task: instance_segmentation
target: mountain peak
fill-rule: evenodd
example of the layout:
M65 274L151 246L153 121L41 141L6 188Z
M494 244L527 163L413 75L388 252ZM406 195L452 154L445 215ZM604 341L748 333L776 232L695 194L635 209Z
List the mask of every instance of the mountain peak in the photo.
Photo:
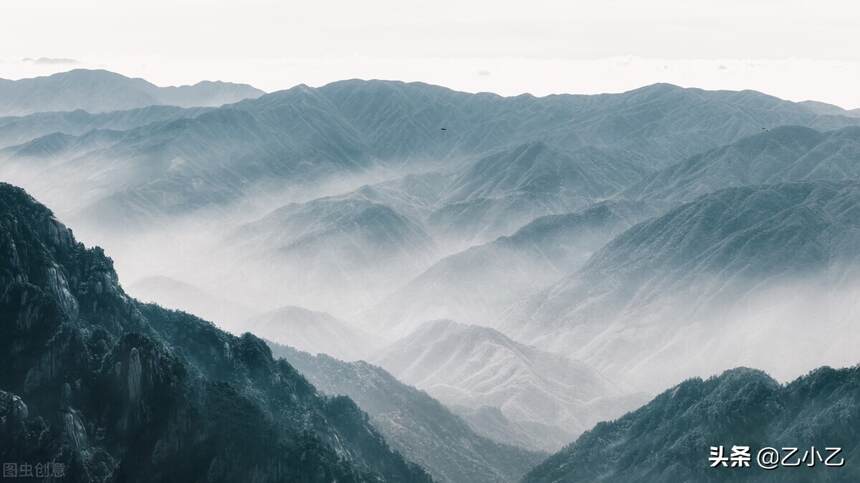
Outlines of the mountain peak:
M860 142L860 127L848 126L832 131L820 131L806 126L784 125L773 128L760 127L757 133L742 138L734 143L705 151L654 173L626 189L623 195L628 199L668 202L680 202L693 200L699 196L727 187L785 182L816 180L840 181L860 177L860 166L855 162L857 146Z
M821 368L786 385L779 384L763 372L745 368L732 369L704 381L697 379L686 381L655 397L650 403L614 421L601 423L537 467L523 480L528 483L618 481L737 481L737 472L708 467L707 448L719 445L751 445L753 453L766 446L780 448L803 444L818 447L833 446L842 448L845 456L856 451L860 413L856 410L860 404L857 388L860 383L860 367L839 370ZM830 480L833 468L817 465L802 473L786 467L768 471L753 464L745 474L752 481L774 481L797 482ZM855 481L859 470L845 466L839 474L838 481ZM671 470L666 470L665 461L672 461Z
M52 74L48 77L106 77L126 79L131 79L130 77L111 71L104 69L98 69L76 68L64 72L60 72Z
M753 368L741 366L727 370L718 375L711 377L720 384L733 383L741 381L748 382L761 382L770 385L775 385L779 386L779 383L768 374L761 370Z
M663 82L658 82L652 84L646 85L626 92L626 93L645 92L661 92L682 91L687 89L675 84Z
M619 390L592 367L559 355L546 353L515 341L493 328L465 324L445 319L425 322L413 332L382 350L376 358L377 363L402 380L428 392L448 404L476 409L485 406L498 407L510 421L523 423L538 432L553 427L573 435L578 434L602 417L615 417L635 401L619 401Z

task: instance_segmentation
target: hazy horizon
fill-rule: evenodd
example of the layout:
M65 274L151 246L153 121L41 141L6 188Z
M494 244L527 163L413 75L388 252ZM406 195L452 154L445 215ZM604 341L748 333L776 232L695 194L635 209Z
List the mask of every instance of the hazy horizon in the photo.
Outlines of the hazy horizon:
M347 78L379 78L427 82L469 92L488 91L504 95L531 94L620 92L659 81L706 89L753 89L792 101L815 100L851 109L860 108L860 93L855 86L860 74L860 56L856 48L860 6L840 0L823 0L811 8L807 2L766 0L753 3L733 0L710 4L665 0L646 3L592 0L573 3L537 1L524 8L517 4L482 1L465 3L442 0L428 4L379 0L369 4L333 3L287 5L269 0L255 0L238 4L222 1L183 0L176 2L157 0L143 4L109 3L85 0L72 5L54 0L12 0L3 3L5 25L0 28L0 78L32 77L77 67L103 68L164 85L191 84L204 79L246 83L270 92L303 83L314 87Z
M266 86L274 85L272 81L266 83L218 77L183 78L176 81L167 80L163 81L144 75L140 75L106 65L89 65L73 59L35 58L25 58L20 62L30 64L30 69L21 70L17 75L4 75L2 68L10 63L0 59L0 79L14 81L54 75L76 70L104 70L131 78L143 79L159 87L189 86L202 82L222 82L246 84L270 93L286 90L302 85L307 85L315 88L346 80L355 80L370 81L374 80L413 83L423 83L447 88L456 91L471 93L491 93L506 97L525 95L544 97L555 95L593 95L622 93L657 84L669 84L684 88L702 89L709 91L737 91L750 90L794 102L814 101L827 103L847 110L860 109L860 104L848 105L819 98L781 95L766 88L761 89L752 87L736 86L707 86L700 84L693 84L656 78L644 80L636 85L632 79L623 81L613 88L601 88L599 82L592 86L579 86L584 90L517 90L515 85L499 85L497 89L489 88L481 88L480 84L449 82L442 80L428 80L420 78L401 78L381 76L348 76L315 82L300 81L274 88ZM609 64L615 63L618 67L635 61L633 59L603 59L589 62L606 63L599 69L606 69ZM657 59L635 59L636 62L661 62ZM857 67L860 74L860 62Z

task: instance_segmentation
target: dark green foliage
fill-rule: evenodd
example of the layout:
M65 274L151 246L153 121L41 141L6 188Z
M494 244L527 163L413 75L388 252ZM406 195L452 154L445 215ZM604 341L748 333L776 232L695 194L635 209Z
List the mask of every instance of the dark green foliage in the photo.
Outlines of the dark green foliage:
M326 399L284 360L274 360L266 343L249 334L236 338L193 316L138 303L124 294L110 261L99 249L85 249L51 213L19 189L0 183L0 403L0 436L0 461L64 462L68 481L243 481L270 482L430 481L425 471L394 453L350 399Z

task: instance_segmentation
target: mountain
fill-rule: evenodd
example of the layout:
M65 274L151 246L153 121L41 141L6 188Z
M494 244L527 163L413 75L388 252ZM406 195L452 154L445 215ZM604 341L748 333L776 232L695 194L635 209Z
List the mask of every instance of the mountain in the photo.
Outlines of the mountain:
M60 219L75 225L80 237L108 246L130 278L175 274L141 268L133 272L125 268L144 259L164 260L163 251L176 248L200 287L208 280L224 280L218 295L264 311L283 305L302 306L351 320L400 288L441 258L512 233L537 217L580 210L611 197L630 183L705 150L733 143L766 129L789 123L828 130L860 124L858 118L818 114L803 106L753 92L704 91L659 84L620 94L589 96L506 97L463 93L425 84L382 81L344 81L317 88L299 86L187 116L169 117L126 129L100 128L81 134L54 133L0 150L0 178L20 185L56 209ZM268 219L270 234L244 242L227 236L277 210L286 217L312 226L300 227L286 219ZM275 263L257 260L270 249L278 250ZM292 244L305 229L319 236L301 237L301 246ZM194 233L194 242L175 243L189 233ZM334 293L342 303L330 304Z
M545 458L545 453L524 450L508 445L495 443L474 433L466 423L424 392L403 384L381 368L362 361L348 363L323 355L314 356L288 347L272 344L273 352L276 356L283 357L319 389L326 394L348 396L370 415L371 421L397 451L426 468L436 481L456 483L507 482L517 481L529 470Z
M646 206L625 201L599 203L581 211L559 215L548 215L537 218L510 236L501 237L489 243L472 247L439 260L424 272L382 301L362 317L371 325L384 328L386 332L400 333L411 330L420 322L435 319L469 320L488 327L496 324L506 309L518 299L535 293L581 267L590 256L614 236L652 213Z
M713 147L724 145L767 129L783 125L799 125L828 130L857 124L855 119L845 116L821 115L804 106L784 101L755 91L708 91L694 88L686 89L667 84L655 84L621 94L593 96L593 102L582 109L591 114L594 107L598 111L578 122L577 130L592 146L626 150L648 154L644 159L653 160L653 166L658 168L670 165Z
M364 267L384 254L391 258L410 257L432 250L432 241L420 225L385 205L347 197L326 197L303 203L292 203L273 211L259 220L240 227L230 240L240 243L252 243L259 246L262 250L301 257L317 251L316 243L324 243L334 256L349 269ZM347 249L354 246L363 247L372 253L355 252Z
M503 97L488 93L468 94L422 83L346 80L320 87L319 91L335 104L343 118L358 128L380 157L403 161L447 158L470 153L486 153L535 141L543 141L566 150L588 146L619 153L624 152L647 168L661 167L673 164L702 151L730 143L768 128L784 125L802 125L826 129L857 125L858 121L847 116L821 115L811 108L753 91L709 91L683 88L667 84L657 84L619 94L530 96Z
M453 173L449 170L432 170L426 172L414 173L370 184L365 184L352 191L341 196L345 198L349 198L361 200L387 206L411 219L420 221L425 224L427 219L441 204L448 188L451 184Z
M797 103L816 113L825 115L848 116L860 116L860 109L848 110L838 106L822 102L814 101L804 101Z
M159 87L142 79L126 77L109 71L77 69L47 76L10 81L0 79L0 116L20 116L39 112L83 110L94 113L132 109L155 105L170 105L182 107L215 106L237 102L243 99L258 97L265 93L249 85L206 81L189 86L169 87Z
M441 246L448 250L450 246L467 245L511 233L535 218L546 214L567 213L614 194L643 176L643 171L595 149L583 149L573 152L563 152L540 142L514 147L480 159L447 168L412 174L381 182L364 185L353 191L340 195L323 197L305 203L301 208L309 216L326 217L325 212L335 209L349 213L357 206L373 205L387 208L420 227ZM299 210L298 205L293 204L277 211ZM319 224L330 223L324 218Z
M541 142L499 153L459 167L412 174L377 183L367 184L346 193L283 206L256 221L239 226L225 242L238 255L221 258L262 258L261 266L279 265L277 285L299 283L308 299L287 302L327 311L328 299L315 300L311 297L338 291L341 302L339 308L365 309L429 267L443 254L482 240L511 232L539 216L554 213L566 213L615 193L641 176L642 172L593 150L584 149L574 153L563 153ZM351 319L351 311L337 314ZM454 287L446 280L445 286Z
M498 443L507 444L542 452L553 452L567 444L570 440L570 434L563 429L526 421L513 421L507 418L498 407L490 406L475 407L457 406L450 406L451 411L463 419L475 433Z
M208 291L189 283L166 276L152 276L137 280L128 286L127 293L139 300L144 302L157 304L163 307L195 314L215 323L219 328L239 334L243 332L243 322L255 314L255 309L216 295L212 292Z
M234 481L250 479L264 481L431 481L425 472L390 449L362 411L347 397L325 398L288 363L274 359L266 343L252 335L232 336L193 316L140 303L128 297L120 287L110 259L99 248L89 249L75 241L71 231L55 220L52 213L21 190L6 184L0 185L0 299L0 408L3 412L0 435L0 457L4 461L62 462L69 481Z
M781 125L800 125L823 130L860 125L860 118L819 114L807 107L754 92L705 91L660 84L624 93L593 96L502 97L490 94L468 94L419 83L355 80L336 82L317 89L301 86L220 107L192 118L150 124L129 130L110 147L62 156L68 166L41 173L22 185L39 195L40 185L66 186L67 198L87 196L89 207L80 214L81 222L111 225L124 221L159 223L159 216L173 217L206 207L220 207L273 190L282 192L312 183L388 170L400 175L475 161L509 150L509 154L474 165L477 170L500 162L514 171L502 173L499 188L553 186L555 165L571 157L584 177L564 180L571 183L590 179L600 183L588 187L602 192L641 172L648 172L683 161L693 155ZM449 220L488 218L509 214L528 215L530 206L518 207L518 197L501 199L458 193L436 217L441 224ZM544 145L564 155L516 156L521 150L547 149ZM100 175L79 180L81 171ZM464 186L472 188L480 179L466 180ZM528 202L529 192L517 195ZM568 193L574 200L584 193ZM505 230L504 221L492 220ZM524 166L531 174L516 171Z
M590 258L584 267L514 308L500 327L512 336L547 350L562 352L596 367L615 380L646 381L650 388L699 374L708 375L727 366L758 365L782 378L793 377L820 362L841 366L852 359L855 331L848 329L856 303L856 285L860 271L860 185L856 182L809 182L730 188L709 194L627 229Z
M8 147L0 150L0 156L14 161L4 164L4 173L8 176L19 176L16 171L25 176L29 175L33 178L46 173L51 173L54 168L61 168L66 156L77 156L84 155L94 150L103 149L110 146L122 137L123 133L119 131L103 129L97 129L88 132L84 135L76 136L57 132L38 137L22 144Z
M632 199L677 203L692 200L704 194L728 187L799 181L842 181L860 178L860 128L853 127L829 132L820 132L809 128L794 126L783 126L741 140L736 143L700 154L676 165L664 169L625 190L623 196Z
M119 133L109 145L93 145L89 150L79 150L80 143L65 141L73 150L53 150L49 159L19 156L17 147L9 147L0 157L0 173L9 181L20 181L30 190L58 204L65 199L80 200L71 208L65 208L61 214L88 228L92 225L100 232L151 228L208 208L223 210L234 203L252 205L255 199L273 191L294 191L309 183L320 183L330 178L342 178L364 174L375 166L353 129L332 113L334 107L307 87L300 86L290 90L208 111L196 116L151 123Z
M371 336L349 323L336 318L329 314L292 306L286 306L252 318L244 324L248 330L261 337L279 344L287 344L301 351L326 354L344 360L356 360L365 357L376 349L377 344Z
M80 136L94 130L104 130L125 131L156 122L170 121L187 117L194 117L212 108L184 108L158 105L129 110L100 113L91 113L81 110L54 112L41 112L23 116L0 117L0 148L23 144L41 137L59 133L70 136Z
M612 195L642 178L648 171L624 159L590 147L563 152L542 142L532 142L490 155L455 173L440 207L429 216L428 223L444 238L476 243L492 240L499 236L508 235L539 216L575 211Z
M571 436L581 433L598 421L617 416L632 406L637 397L626 397L619 388L587 365L515 342L493 329L440 320L426 323L411 334L381 351L373 360L400 380L424 390L447 405L480 408L486 406L499 408L506 418L514 422L528 423L537 436L546 426L561 429Z
M287 299L292 303L313 308L324 308L330 304L331 293L339 293L339 314L349 313L349 309L364 306L397 285L399 280L406 280L430 265L436 248L434 242L421 225L387 206L347 195L321 198L304 203L292 203L274 210L260 219L239 227L224 240L231 253L236 253L237 265L257 264L261 267L278 267L272 274L279 286L294 287L301 299ZM273 282L267 277L255 282L263 286Z
M860 367L845 369L820 368L783 386L763 372L739 368L705 380L697 378L686 381L662 393L645 406L614 421L601 423L530 472L523 481L528 483L551 482L700 482L744 481L759 482L856 482L860 476L857 466L850 463L858 454L860 419ZM733 445L749 446L752 458L749 468L710 468L710 446L724 446L728 457ZM781 448L800 448L796 455L780 454L790 464L806 457L802 467L781 467L771 470L762 469L756 462L758 451L764 447ZM830 454L828 447L838 447L843 451L830 462L844 461L844 467L828 467L823 464ZM808 464L815 450L820 452L812 467Z

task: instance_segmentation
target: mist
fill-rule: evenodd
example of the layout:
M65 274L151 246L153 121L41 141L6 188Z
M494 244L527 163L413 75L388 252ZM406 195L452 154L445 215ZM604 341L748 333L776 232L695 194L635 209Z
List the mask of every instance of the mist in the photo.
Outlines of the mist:
M625 189L660 173L672 188L673 158L697 160L700 150L733 150L744 130L761 145L771 145L758 119L737 127L735 94L692 91L661 85L592 102L576 97L539 99L465 95L430 86L351 81L332 88L325 98L305 87L218 109L157 114L146 110L130 114L159 119L124 131L96 130L77 135L51 134L0 151L0 179L19 185L48 206L88 246L101 246L112 259L125 292L136 299L193 314L237 335L248 331L273 343L346 361L370 361L456 410L477 432L496 438L513 438L533 450L555 451L601 420L617 418L667 387L693 377L707 377L737 366L756 367L785 382L822 365L856 365L859 278L850 212L856 204L854 184L839 177L854 148L856 117L813 113L806 107L745 92L766 106L757 114L776 124L784 119L840 130L830 137L802 131L837 144L826 151L844 155L818 158L824 178L713 191L691 201L639 198ZM438 104L428 121L425 109L406 102L395 106L416 109L421 123L407 124L403 142L372 122L401 124L406 114L366 121L367 108L385 94L398 99L418 93ZM663 133L654 138L615 128L631 102L641 103L636 120L682 105L686 117L660 119L648 128ZM688 125L718 101L700 102L703 95L730 98L712 114L725 115L729 128ZM487 119L477 124L467 108L461 118L449 118L452 102L478 102ZM521 121L520 103L542 114ZM443 336L428 337L428 327L445 327ZM737 207L733 192L751 192ZM506 122L493 118L500 109Z
M614 305L609 313L590 313L587 324L573 326L562 335L531 337L517 312L535 296L586 264L592 254L637 218L565 238L562 246L538 241L523 251L505 237L490 242L473 244L429 231L428 245L412 253L374 252L371 245L353 246L354 240L329 238L310 252L289 253L294 237L317 221L313 217L285 232L266 220L279 210L322 200L351 199L359 188L397 182L416 170L386 167L364 173L331 176L319 182L286 187L263 181L245 189L245 196L229 203L200 208L177 216L159 216L136 224L94 216L91 205L137 176L126 171L135 161L111 159L111 171L94 179L86 167L102 165L106 160L92 157L34 157L31 163L6 163L1 174L5 180L20 185L55 209L59 219L73 227L78 238L91 246L101 246L111 255L126 290L134 297L201 316L236 334L254 329L251 319L283 307L294 306L330 314L387 343L405 336L426 320L447 319L500 329L524 342L588 363L636 391L654 391L689 377L706 376L740 365L761 368L786 381L822 364L843 366L857 363L851 319L858 314L858 283L830 282L820 276L771 282L717 310L699 300L661 295L643 307ZM344 257L346 249L367 252L365 257L350 261ZM262 225L262 234L253 234L253 225ZM719 279L705 285L719 286Z

